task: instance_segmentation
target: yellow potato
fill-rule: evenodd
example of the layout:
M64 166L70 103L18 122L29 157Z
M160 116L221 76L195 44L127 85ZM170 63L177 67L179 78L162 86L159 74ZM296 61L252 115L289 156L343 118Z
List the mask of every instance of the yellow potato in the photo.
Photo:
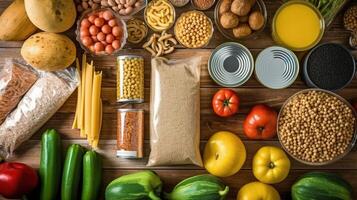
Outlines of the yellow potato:
M21 49L21 54L25 61L35 68L46 71L54 71L64 69L71 65L75 61L76 55L76 48L74 44L67 36L59 34L53 33L41 32L33 35L25 41Z

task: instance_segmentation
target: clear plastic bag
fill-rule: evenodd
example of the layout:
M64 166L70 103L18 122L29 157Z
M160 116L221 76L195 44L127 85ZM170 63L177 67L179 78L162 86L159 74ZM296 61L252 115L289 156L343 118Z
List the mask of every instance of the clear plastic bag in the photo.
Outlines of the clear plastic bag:
M151 151L149 159L148 166L169 165L175 165L194 164L202 167L202 161L199 148L200 140L200 67L201 57L193 57L188 59L176 60L167 60L163 58L152 58L151 94L150 113L150 137Z
M31 87L35 83L38 78L38 73L30 67L26 66L15 60L11 59L6 59L4 66L0 68L0 125L4 121L7 115L15 108L22 97Z
M39 72L39 78L27 92L18 104L16 108L11 112L0 126L0 157L6 158L9 157L16 148L25 141L29 139L35 132L49 120L52 116L65 102L77 87L78 83L78 74L74 68L70 68L57 72Z

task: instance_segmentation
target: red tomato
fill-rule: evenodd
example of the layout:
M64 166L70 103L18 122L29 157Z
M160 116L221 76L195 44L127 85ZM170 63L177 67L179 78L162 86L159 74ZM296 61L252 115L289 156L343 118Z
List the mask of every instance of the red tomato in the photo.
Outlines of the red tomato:
M81 23L81 27L89 28L91 24L89 20L86 18L82 20Z
M92 15L88 17L89 22L93 24L95 20L97 17L94 15Z
M103 18L107 21L111 20L113 17L113 15L111 11L107 10L108 11L104 11L103 14Z
M105 41L106 37L106 36L103 32L99 32L97 35L97 39L100 41Z
M239 104L239 98L233 90L229 89L221 89L215 94L212 100L212 106L215 113L219 116L224 117L228 117L233 115L237 113L238 112Z
M99 31L98 27L94 26L96 25L91 25L89 29L89 33L93 36L97 35Z
M82 40L82 44L83 42L84 46L88 47L93 44L92 38L88 36L84 37Z
M244 132L247 137L251 139L268 139L272 138L276 135L277 129L277 121L278 115L276 111L272 108L266 105L260 104L255 106L254 106L246 118L243 124L243 126Z
M120 48L121 46L121 44L119 40L114 40L112 43L113 48L116 50Z
M113 53L114 49L111 45L107 45L105 48L106 53L111 54Z
M115 39L115 38L112 34L108 34L107 36L106 34L106 42L111 44Z
M90 33L87 28L81 28L80 31L80 37L83 38L83 37L90 36Z
M115 19L111 19L110 21L109 19L108 25L111 27L113 27L117 25L117 23Z
M96 36L91 36L91 37L93 41L94 42L98 42L98 40Z
M112 28L108 25L107 24L103 26L102 27L101 29L103 33L108 34L112 32Z
M102 43L98 42L97 43L96 42L94 46L95 52L100 52L104 50L104 45Z
M112 33L113 35L117 37L121 37L122 35L122 28L118 27L120 26L115 26L114 28L113 26Z
M95 26L100 27L102 27L104 25L105 21L103 18L96 18L94 21Z

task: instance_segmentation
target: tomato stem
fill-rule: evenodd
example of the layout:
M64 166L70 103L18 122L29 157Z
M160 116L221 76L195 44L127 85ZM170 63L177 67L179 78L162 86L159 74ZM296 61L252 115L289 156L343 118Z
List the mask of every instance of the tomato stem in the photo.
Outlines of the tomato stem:
M275 164L272 162L270 162L268 167L271 169L275 168Z

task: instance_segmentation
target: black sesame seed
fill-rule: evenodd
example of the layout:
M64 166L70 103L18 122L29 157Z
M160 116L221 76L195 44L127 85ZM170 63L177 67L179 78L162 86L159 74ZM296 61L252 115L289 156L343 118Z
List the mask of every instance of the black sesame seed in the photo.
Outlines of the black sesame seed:
M329 43L320 46L313 50L310 55L307 62L307 72L310 79L317 87L328 90L337 90L342 88L346 86L351 80L354 75L355 69L353 57L351 55L348 50L337 44Z

